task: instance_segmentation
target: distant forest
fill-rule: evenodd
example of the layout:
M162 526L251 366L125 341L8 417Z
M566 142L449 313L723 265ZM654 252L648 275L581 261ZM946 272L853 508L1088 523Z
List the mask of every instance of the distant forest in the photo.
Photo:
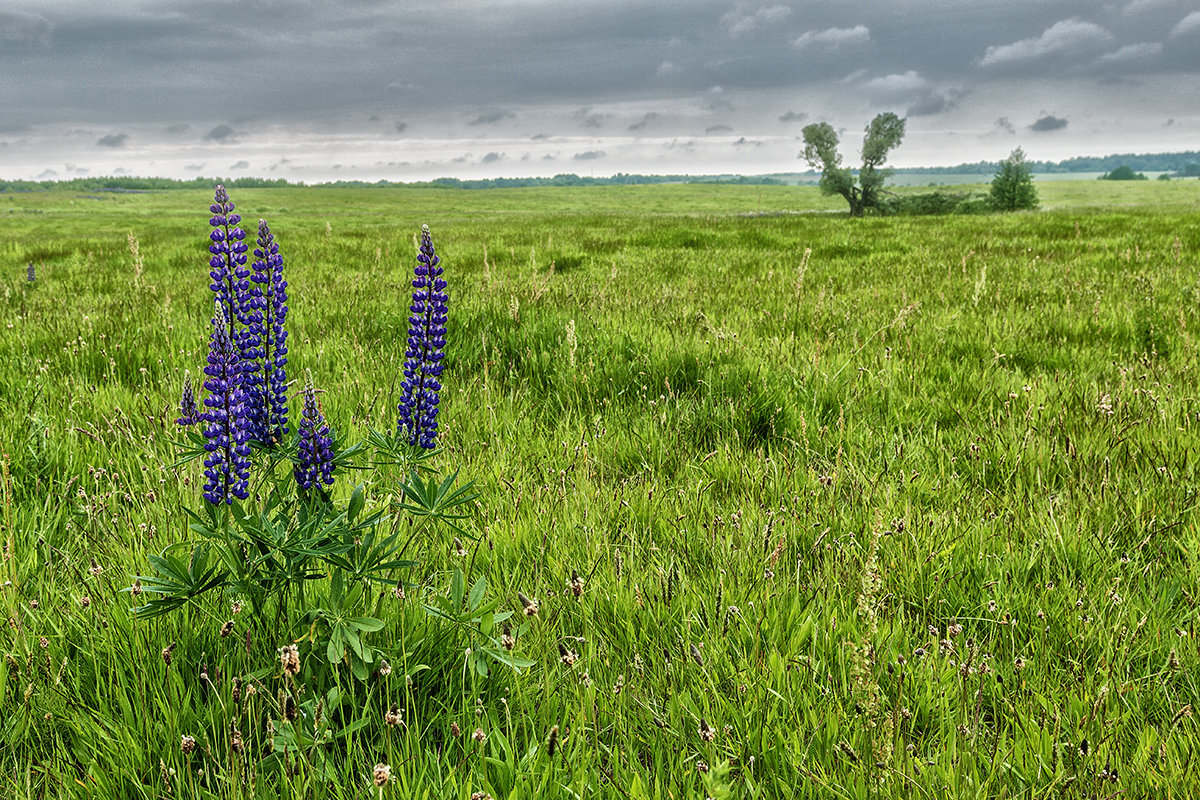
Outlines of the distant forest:
M516 188L524 187L636 185L678 183L753 185L782 185L789 182L778 176L700 175L642 175L618 173L610 177L585 177L573 174L561 174L550 177L474 179L440 178L425 182L361 181L340 181L311 184L312 188L396 187L400 186L458 189ZM113 176L38 181L0 180L0 192L22 192L46 190L132 192L177 189L209 189L217 182L232 188L264 188L311 185L283 179L197 177L190 180ZM1200 151L1151 154L1119 154L1100 157L1082 156L1056 162L1027 161L1034 173L1110 172L1118 167L1127 166L1136 172L1167 172L1179 177L1200 177ZM999 162L981 161L953 166L895 169L900 173L922 175L966 174L993 175L999 167ZM815 178L817 173L804 173Z

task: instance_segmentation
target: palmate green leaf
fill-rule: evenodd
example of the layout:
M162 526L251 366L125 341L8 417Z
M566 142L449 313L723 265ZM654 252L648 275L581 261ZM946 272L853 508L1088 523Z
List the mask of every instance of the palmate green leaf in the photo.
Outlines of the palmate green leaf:
M400 484L404 500L398 504L400 508L419 517L431 518L445 523L455 531L470 536L458 526L455 521L470 518L470 513L463 508L478 498L479 494L473 491L474 480L455 489L453 485L460 471L456 470L438 484L436 478L431 476L428 481L423 481L415 470L407 481Z
M229 574L217 564L208 565L209 548L206 543L197 545L187 563L167 550L159 555L149 555L148 560L158 574L150 576L134 576L143 592L162 595L138 607L135 612L141 618L155 617L178 608L202 594L226 583ZM123 591L133 591L131 586Z

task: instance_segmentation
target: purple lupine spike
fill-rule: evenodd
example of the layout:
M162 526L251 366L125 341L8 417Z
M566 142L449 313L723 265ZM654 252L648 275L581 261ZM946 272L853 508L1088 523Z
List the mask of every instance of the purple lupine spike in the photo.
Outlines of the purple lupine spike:
M256 339L256 353L260 369L255 371L249 385L257 438L266 445L279 444L289 431L288 424L286 357L287 284L283 276L283 257L266 221L260 219L254 255L251 296L254 308L249 323Z
M189 427L201 421L201 414L196 402L193 384L190 372L185 372L185 379L180 402L180 417L175 420L176 424L182 427Z
M246 266L248 246L244 243L245 233L238 225L241 220L223 185L217 185L215 189L214 202L209 208L213 215L209 221L211 227L209 252L212 283L209 287L215 294L221 309L230 340L238 347L240 334L238 326L244 327L244 298L249 292L248 277L250 273Z
M240 364L236 347L230 338L219 302L215 310L208 363L203 372L208 376L204 384L210 395L203 401L207 411L200 417L206 424L204 431L208 456L205 461L206 482L203 493L206 500L215 505L232 503L234 498L245 499L248 495L249 461L249 434L245 412L245 397L241 384Z
M325 487L333 484L333 445L330 431L318 406L310 374L304 392L301 417L298 426L298 462L294 470L294 475L299 486L305 493L314 489L323 491Z
M439 266L440 258L436 255L428 226L423 225L410 309L408 340L401 399L399 405L398 436L409 444L431 449L435 447L438 427L437 419L441 375L443 368L448 298L445 292L446 282L442 279L443 269Z

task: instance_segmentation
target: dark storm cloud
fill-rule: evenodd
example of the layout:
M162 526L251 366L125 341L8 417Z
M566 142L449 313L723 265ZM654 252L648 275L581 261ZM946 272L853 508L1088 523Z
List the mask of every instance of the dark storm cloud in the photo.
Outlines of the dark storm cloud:
M1068 123L1067 119L1058 117L1051 115L1045 115L1036 120L1035 122L1028 126L1031 131L1038 132L1046 132L1060 130L1067 127Z
M99 138L96 143L98 146L110 148L120 148L124 147L130 136L124 132L118 134L109 134Z
M751 136L820 117L857 131L879 109L955 121L952 127L992 136L991 120L1028 113L1014 88L1037 80L1040 105L1070 111L1072 136L1096 129L1112 106L1087 87L1134 77L1145 84L1136 93L1155 119L1185 115L1179 93L1200 81L1200 12L1191 0L982 0L953 4L940 0L908 0L899 14L894 0L859 0L854 3L801 3L796 0L507 0L370 0L341 4L304 0L145 0L139 3L97 3L92 0L7 0L0 15L1 115L26 125L87 128L91 142L104 131L123 130L152 161L152 148L284 142L291 135L359 134L447 140L544 131L549 137L595 134L598 141L578 146L605 150L616 165L620 149L600 137L647 131L668 138L731 122ZM69 150L48 145L41 163L59 163ZM455 146L429 160L443 164L464 148ZM215 157L199 152L178 156L178 163ZM271 156L246 155L256 165L271 164ZM403 116L417 130L384 121ZM319 158L298 155L297 166Z

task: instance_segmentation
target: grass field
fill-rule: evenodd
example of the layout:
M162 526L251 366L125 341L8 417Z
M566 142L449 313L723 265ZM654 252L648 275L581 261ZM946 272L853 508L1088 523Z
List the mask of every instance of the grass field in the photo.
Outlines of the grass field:
M480 492L458 554L447 526L417 524L389 504L402 473L390 466L339 475L333 495L343 502L361 482L368 502L414 536L404 599L383 588L367 602L386 627L369 637L394 669L361 682L309 644L299 611L230 612L239 598L210 593L170 616L138 619L128 587L154 554L194 539L183 508L200 509L201 467L173 465L183 372L203 367L212 302L206 263L210 195L184 191L83 197L57 193L0 196L0 480L1 484L0 796L9 797L779 798L1200 796L1197 477L1200 451L1200 181L1116 185L1095 181L1040 184L1043 211L1008 215L847 219L840 201L806 187L665 186L470 191L282 189L232 192L247 223L266 216L282 247L291 297L289 375L311 372L328 419L347 443L395 426L416 233L429 224L451 292L439 475L459 471ZM424 610L455 593L454 571L520 620L519 592L539 602L512 650L534 667L473 669L477 633ZM295 678L281 674L279 648L299 639L303 668ZM378 790L371 780L375 764L390 764L392 782ZM291 696L303 713L284 722ZM384 720L394 704L405 724Z

